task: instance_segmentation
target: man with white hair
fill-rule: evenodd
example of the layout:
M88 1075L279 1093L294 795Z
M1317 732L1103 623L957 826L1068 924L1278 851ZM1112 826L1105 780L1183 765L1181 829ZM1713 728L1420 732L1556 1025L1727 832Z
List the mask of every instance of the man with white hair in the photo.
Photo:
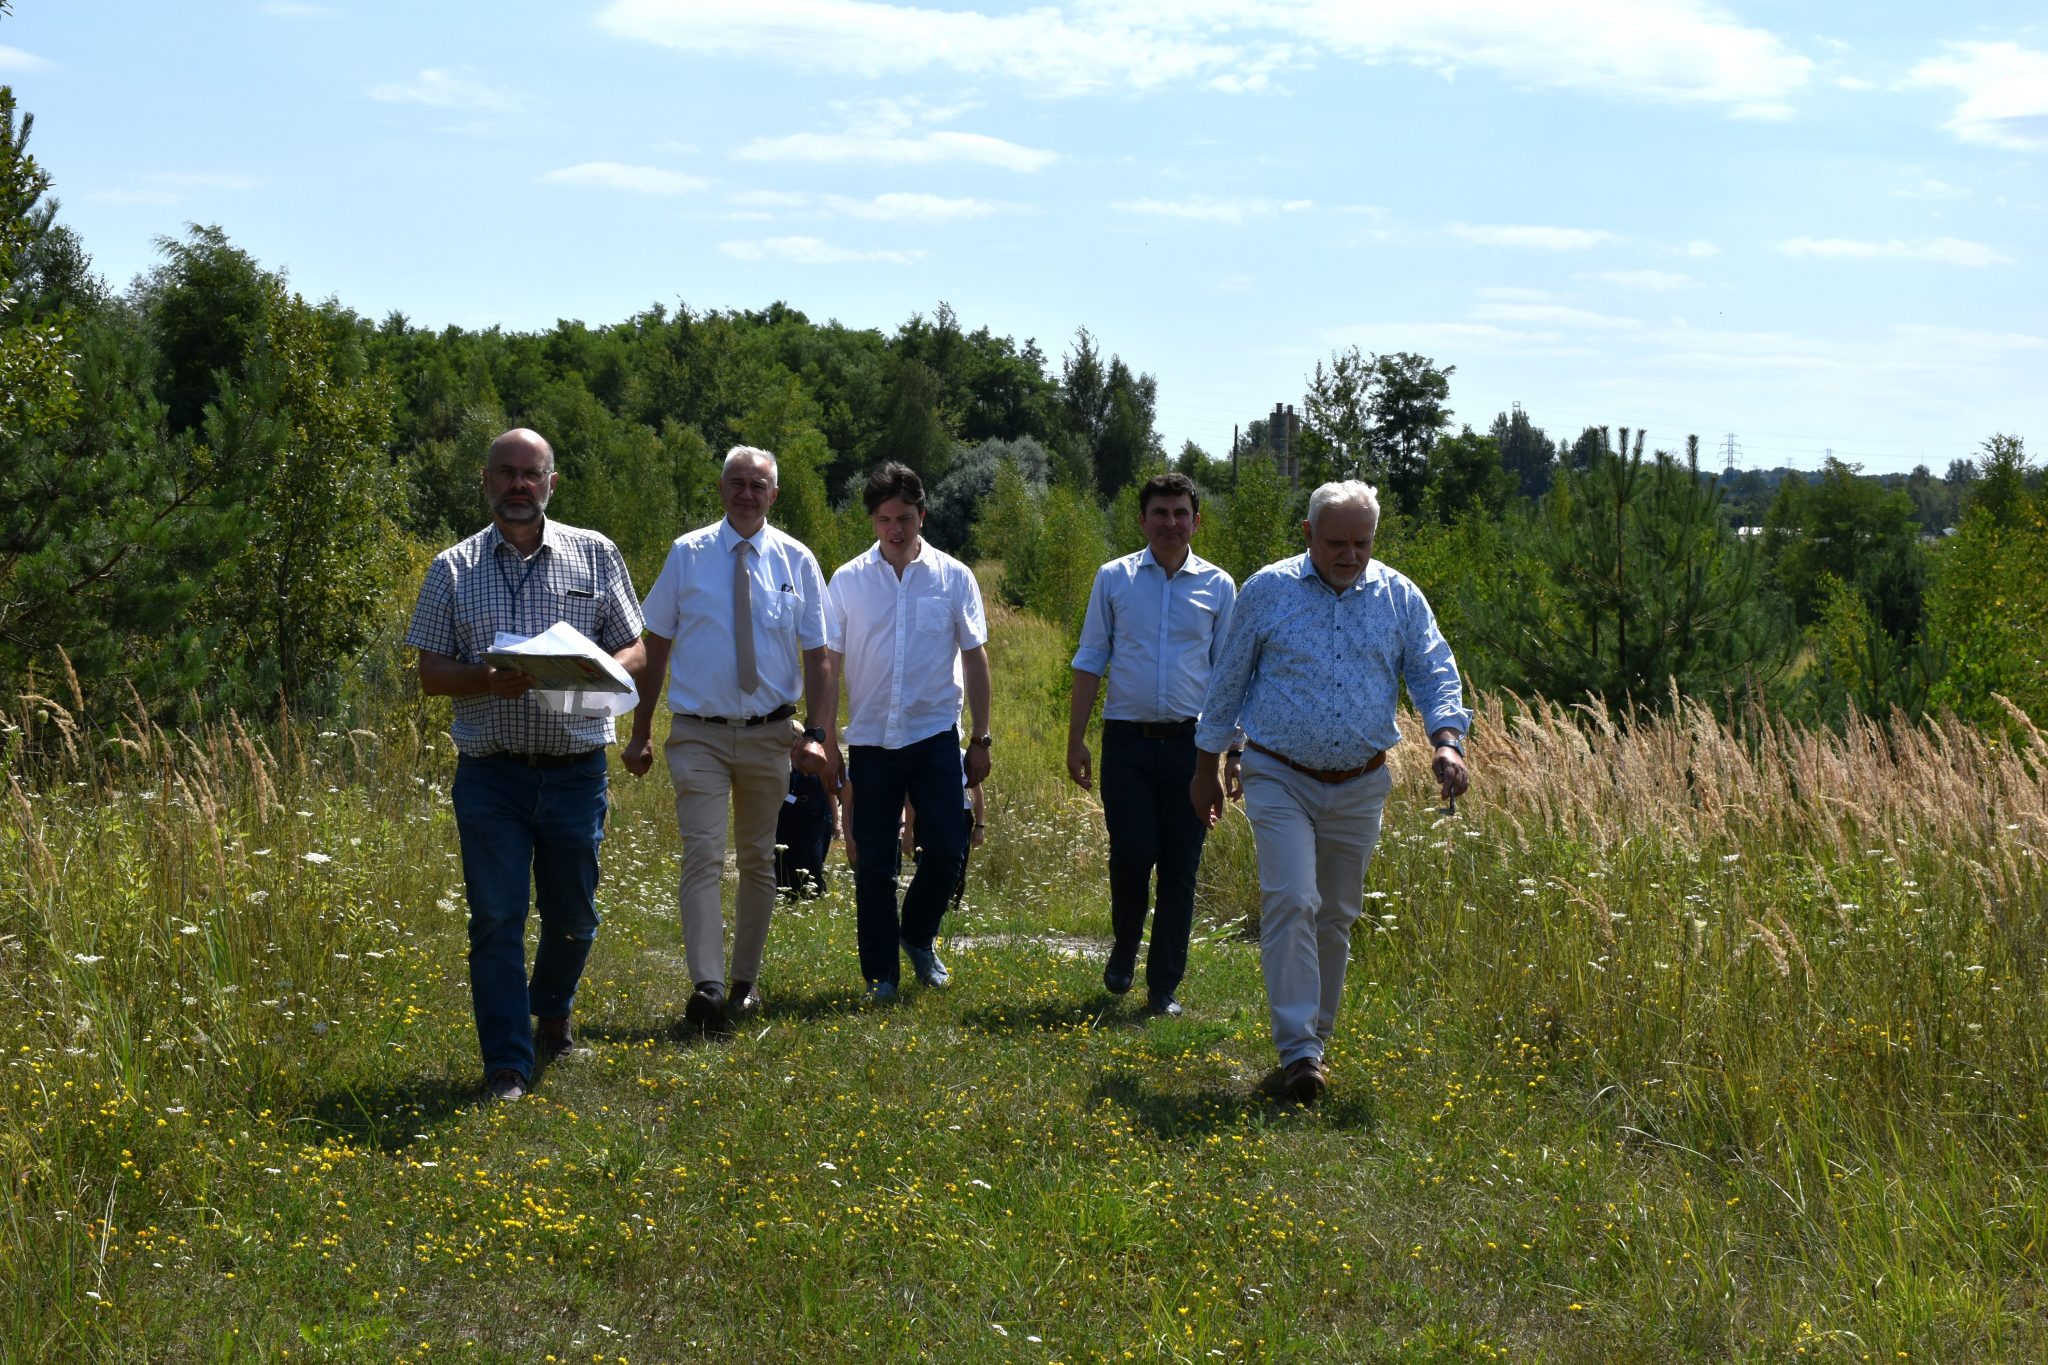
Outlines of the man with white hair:
M834 737L835 685L825 666L825 581L812 551L765 521L779 491L775 457L765 450L737 445L728 452L717 488L725 518L676 539L644 606L647 653L630 740L621 755L628 770L639 776L652 768L651 723L665 674L671 722L665 749L684 849L679 895L686 959L695 986L684 1010L688 1021L707 1032L723 1032L731 1019L760 1009L759 977L776 893L773 844L792 766L832 781L839 764ZM738 875L729 979L726 968L720 892L730 809ZM801 690L808 729L794 720Z
M1345 480L1316 488L1303 527L1308 552L1263 568L1243 585L1196 733L1197 769L1189 791L1196 811L1213 827L1226 803L1219 763L1235 727L1244 732L1243 800L1255 836L1261 891L1261 957L1284 1092L1301 1103L1314 1103L1329 1087L1324 1058L1341 1001L1352 928L1362 909L1364 875L1374 850L1391 781L1385 754L1401 737L1395 717L1402 680L1436 746L1432 770L1447 801L1469 786L1462 739L1470 724L1455 660L1422 593L1409 578L1371 558L1379 516L1377 493L1367 484Z

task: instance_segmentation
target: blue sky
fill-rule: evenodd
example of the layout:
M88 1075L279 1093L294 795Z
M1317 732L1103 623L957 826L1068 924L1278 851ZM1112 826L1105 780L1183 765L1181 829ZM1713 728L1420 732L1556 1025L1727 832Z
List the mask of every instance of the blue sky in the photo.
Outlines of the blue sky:
M1158 381L1161 436L1227 452L1233 425L1300 398L1307 373L1336 347L1419 351L1453 367L1451 406L1480 429L1515 400L1556 437L1595 422L1647 427L1652 445L1737 438L1745 465L1816 465L1828 449L1876 473L1965 456L1998 430L2048 444L2048 23L2039 4L1469 0L1083 0L914 6L867 0L612 0L608 3L102 3L20 0L0 26L0 75L37 119L33 147L101 272L119 286L154 261L153 238L211 221L306 294L436 327L614 322L654 302L720 309L786 301L816 319L888 329L947 300L964 321L1062 353L1077 325Z

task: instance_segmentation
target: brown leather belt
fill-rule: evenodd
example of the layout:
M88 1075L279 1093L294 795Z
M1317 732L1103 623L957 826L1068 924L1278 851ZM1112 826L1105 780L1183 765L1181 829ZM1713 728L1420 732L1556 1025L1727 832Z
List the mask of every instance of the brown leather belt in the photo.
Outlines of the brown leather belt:
M1278 761L1290 768L1325 784L1332 785L1344 783L1375 771L1385 763L1386 751L1377 752L1365 765L1346 770L1322 770L1305 765L1247 738L1246 746Z

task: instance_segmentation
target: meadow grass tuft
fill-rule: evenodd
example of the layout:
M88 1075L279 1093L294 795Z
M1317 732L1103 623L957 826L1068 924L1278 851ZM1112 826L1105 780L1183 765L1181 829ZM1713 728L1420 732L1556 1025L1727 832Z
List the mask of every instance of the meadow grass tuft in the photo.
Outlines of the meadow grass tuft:
M615 774L600 931L578 1012L594 1056L545 1071L527 1103L479 1105L443 714L400 703L375 727L86 731L62 697L19 696L0 720L10 773L0 816L0 1178L0 1358L656 1361L710 1358L1013 1360L2027 1359L2048 1356L2044 957L2048 957L2048 743L2023 725L2010 745L1957 725L1859 721L1837 734L1754 715L1731 727L1691 702L1641 725L1592 709L1483 697L1470 798L1441 813L1419 749L1404 745L1331 1062L1336 1092L1314 1113L1277 1106L1255 943L1257 891L1249 832L1234 809L1208 846L1183 1020L1151 1020L1098 985L1107 925L1100 809L1064 779L1064 637L1035 618L998 611L991 830L952 933L953 987L863 1008L846 884L778 915L762 1015L734 1038L706 1042L679 1029L688 982L672 902L678 854L665 782Z

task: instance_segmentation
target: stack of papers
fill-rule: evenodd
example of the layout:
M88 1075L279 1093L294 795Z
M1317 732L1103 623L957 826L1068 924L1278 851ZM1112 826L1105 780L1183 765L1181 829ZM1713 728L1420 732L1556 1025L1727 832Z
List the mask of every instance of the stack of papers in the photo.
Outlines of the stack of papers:
M522 671L535 678L535 688L528 694L550 710L574 716L615 718L631 712L640 700L634 680L609 653L568 623L558 623L538 635L526 638L500 631L483 659L494 667Z

